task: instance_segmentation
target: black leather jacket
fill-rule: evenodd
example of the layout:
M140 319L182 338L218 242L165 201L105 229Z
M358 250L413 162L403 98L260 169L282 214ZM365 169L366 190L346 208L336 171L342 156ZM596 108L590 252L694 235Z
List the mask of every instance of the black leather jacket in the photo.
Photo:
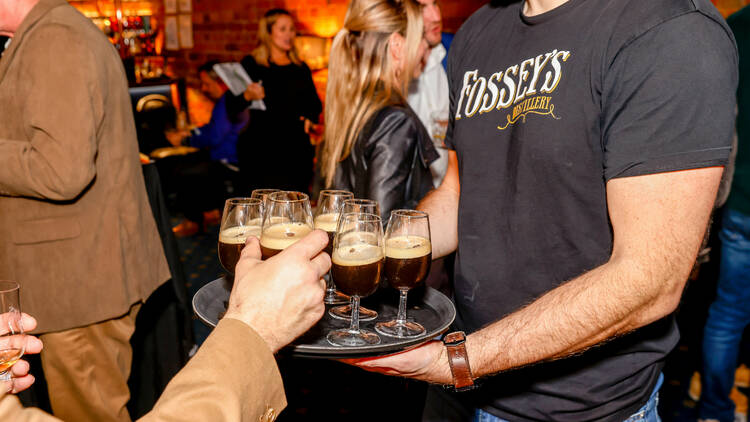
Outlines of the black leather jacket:
M352 190L356 198L376 199L380 204L384 225L392 210L402 208L415 208L417 204L433 187L429 164L439 157L426 130L416 114L406 105L394 105L385 107L376 113L363 128L354 144L348 157L338 165L333 184L336 189Z

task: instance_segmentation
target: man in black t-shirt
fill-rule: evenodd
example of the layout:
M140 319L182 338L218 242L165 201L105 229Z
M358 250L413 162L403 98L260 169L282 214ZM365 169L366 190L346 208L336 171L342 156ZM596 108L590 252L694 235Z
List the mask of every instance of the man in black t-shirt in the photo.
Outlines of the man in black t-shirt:
M635 416L654 421L663 359L677 342L678 334L672 317L705 232L721 175L731 149L738 61L731 33L709 0L505 0L483 7L465 23L453 42L449 59L452 121L446 142L453 151L444 184L425 198L419 208L430 212L434 258L457 250L454 300L457 312L455 328L467 332L465 347L434 342L395 356L352 362L366 369L448 385L461 381L461 357L468 361L473 378L484 377L478 389L465 393L430 392L424 420L593 421L623 421Z

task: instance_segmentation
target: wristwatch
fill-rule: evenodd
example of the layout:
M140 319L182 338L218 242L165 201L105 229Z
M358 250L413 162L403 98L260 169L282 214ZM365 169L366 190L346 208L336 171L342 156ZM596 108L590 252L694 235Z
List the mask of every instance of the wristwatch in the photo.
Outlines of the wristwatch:
M451 389L455 391L460 392L471 390L476 387L471 371L465 345L466 337L464 331L457 331L448 334L442 339L446 347L449 363L453 378L453 385Z

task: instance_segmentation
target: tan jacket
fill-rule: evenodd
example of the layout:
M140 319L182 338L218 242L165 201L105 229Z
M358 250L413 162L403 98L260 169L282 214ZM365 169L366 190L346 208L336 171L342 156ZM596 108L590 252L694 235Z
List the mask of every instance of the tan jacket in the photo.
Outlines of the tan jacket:
M122 64L114 48L99 29L64 0L41 0L26 17L0 60L0 279L13 279L21 284L22 309L39 319L39 333L73 328L124 315L132 304L147 298L154 289L170 277L160 240L148 201L138 155L136 133Z
M192 359L171 381L152 411L139 420L139 422L165 422L192 421L229 422L269 422L274 420L286 405L282 381L272 353L260 337L248 326L238 320L226 319L221 322ZM0 420L18 422L51 422L60 420L35 408L23 408L15 396L7 395L0 400Z

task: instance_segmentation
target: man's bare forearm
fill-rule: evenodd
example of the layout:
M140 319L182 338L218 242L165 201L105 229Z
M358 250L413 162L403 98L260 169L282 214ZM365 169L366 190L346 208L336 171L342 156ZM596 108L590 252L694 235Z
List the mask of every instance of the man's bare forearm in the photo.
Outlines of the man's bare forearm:
M721 170L704 169L690 174L676 174L668 178L645 181L622 181L619 186L610 186L609 204L615 235L615 247L608 262L550 291L522 309L469 336L466 344L474 376L481 376L548 360L566 357L585 350L610 338L630 332L666 316L675 309L695 258L707 223ZM635 192L645 201L633 201Z
M432 257L436 259L447 255L456 250L458 243L457 226L460 189L456 152L450 151L448 167L443 181L440 187L429 192L418 205L418 209L429 214L432 246Z
M587 349L612 337L629 332L662 316L658 314L650 318L643 318L650 313L648 309L661 293L655 281L644 281L643 285L628 284L628 280L639 279L642 275L628 270L625 264L608 263L577 278L549 292L528 306L489 326L469 336L467 346L474 375L478 377L538 362L566 357Z

